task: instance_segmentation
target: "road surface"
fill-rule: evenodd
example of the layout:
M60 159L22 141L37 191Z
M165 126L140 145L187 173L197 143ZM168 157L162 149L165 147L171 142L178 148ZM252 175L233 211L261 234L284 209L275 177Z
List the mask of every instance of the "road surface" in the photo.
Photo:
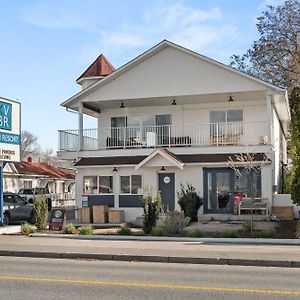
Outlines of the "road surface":
M7 257L0 257L1 271L0 276L0 299L40 299L70 299L74 300L91 299L187 299L228 299L232 300L239 299L300 299L300 269L229 266L195 265L153 263L74 260Z

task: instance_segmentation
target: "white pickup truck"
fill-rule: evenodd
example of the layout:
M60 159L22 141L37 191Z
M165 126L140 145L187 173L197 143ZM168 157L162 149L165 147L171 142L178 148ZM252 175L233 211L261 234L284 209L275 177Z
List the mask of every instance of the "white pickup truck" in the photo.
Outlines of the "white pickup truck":
M49 192L48 188L23 188L19 190L18 195L25 199L30 203L33 203L33 199L35 195L45 195L47 199L48 210L49 212L52 208L52 198L50 193Z

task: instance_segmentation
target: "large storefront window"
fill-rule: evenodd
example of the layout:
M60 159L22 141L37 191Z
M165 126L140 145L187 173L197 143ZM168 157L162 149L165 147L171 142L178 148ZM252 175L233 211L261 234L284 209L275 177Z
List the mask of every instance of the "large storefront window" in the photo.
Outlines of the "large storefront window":
M241 198L254 197L261 197L261 172L260 170L249 172L243 169L239 169L239 174L235 174L235 179L234 192L235 200L239 201Z
M97 176L84 176L83 179L83 193L86 194L96 194L97 192Z
M99 193L113 193L113 176L99 176Z
M113 176L84 176L83 179L83 193L86 194L96 194L109 193L113 193ZM98 181L97 183L97 179L98 177Z
M120 192L122 194L142 194L142 190L141 192L142 186L142 176L140 175L133 175L129 176L120 176L120 187L121 185Z

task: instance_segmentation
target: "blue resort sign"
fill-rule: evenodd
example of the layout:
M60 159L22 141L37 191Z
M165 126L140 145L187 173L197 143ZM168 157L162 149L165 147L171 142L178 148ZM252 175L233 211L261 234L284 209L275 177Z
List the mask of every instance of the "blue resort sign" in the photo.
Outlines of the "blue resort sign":
M14 101L0 97L0 225L3 225L3 162L20 161L20 144L21 140L20 135L21 126L20 121L20 115L21 111L19 102Z
M11 130L12 128L11 124L12 120L12 104L0 101L0 129Z
M0 97L0 161L20 161L20 144L21 140L20 135L20 103L18 102L3 98Z

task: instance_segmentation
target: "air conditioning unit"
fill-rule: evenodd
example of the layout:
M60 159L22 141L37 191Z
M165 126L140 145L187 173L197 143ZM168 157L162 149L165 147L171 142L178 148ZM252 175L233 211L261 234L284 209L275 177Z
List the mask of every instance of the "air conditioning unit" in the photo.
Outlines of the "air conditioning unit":
M260 136L259 139L259 144L266 145L268 142L268 136Z

